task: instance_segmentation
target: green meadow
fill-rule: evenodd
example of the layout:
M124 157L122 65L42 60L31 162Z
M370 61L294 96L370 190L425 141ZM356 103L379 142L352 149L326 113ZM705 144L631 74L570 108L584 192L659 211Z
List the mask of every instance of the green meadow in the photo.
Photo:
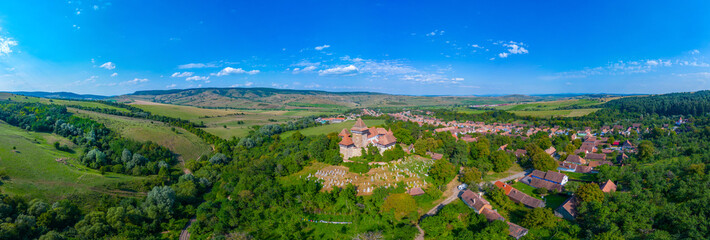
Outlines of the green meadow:
M28 132L0 121L0 163L0 171L9 176L9 180L2 180L0 187L4 193L19 195L26 195L32 198L40 198L53 201L72 195L83 195L99 193L126 196L136 196L136 193L112 189L120 184L141 179L142 178L110 173L101 175L98 171L86 168L76 161L80 154L81 150L73 147L73 153L56 150L52 145L55 141L72 146L69 140L57 135L45 133ZM67 164L57 162L56 159L65 159Z

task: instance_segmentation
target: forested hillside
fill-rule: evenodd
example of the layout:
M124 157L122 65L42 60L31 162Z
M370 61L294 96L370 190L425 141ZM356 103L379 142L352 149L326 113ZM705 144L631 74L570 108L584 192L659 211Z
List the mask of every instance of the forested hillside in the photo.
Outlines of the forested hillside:
M656 114L665 116L678 115L702 115L710 112L710 90L696 92L676 93L637 97L631 97L623 98L607 102L604 106L608 108L617 109L626 112L646 114Z

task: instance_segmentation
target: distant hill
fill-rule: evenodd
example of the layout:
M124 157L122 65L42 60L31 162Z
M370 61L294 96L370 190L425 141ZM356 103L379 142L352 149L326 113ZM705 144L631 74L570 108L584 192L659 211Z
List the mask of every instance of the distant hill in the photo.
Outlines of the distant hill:
M79 94L68 92L43 92L39 91L31 92L20 91L18 92L9 92L18 95L44 98L57 99L61 99L84 100L101 100L109 98L108 96L95 95L85 94Z
M119 96L111 98L121 102L142 101L203 107L212 107L246 109L272 109L319 108L341 108L376 107L380 108L393 107L436 106L482 104L494 104L516 102L529 102L554 99L554 97L545 97L518 95L513 95L490 97L466 96L420 96L396 95L368 92L331 92L311 90L298 90L263 88L200 88L196 89L166 90L138 91L132 94Z

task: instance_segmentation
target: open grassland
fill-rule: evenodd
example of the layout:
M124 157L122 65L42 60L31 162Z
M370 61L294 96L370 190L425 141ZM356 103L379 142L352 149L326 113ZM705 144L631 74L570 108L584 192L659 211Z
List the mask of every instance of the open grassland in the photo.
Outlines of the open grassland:
M340 132L344 128L349 130L355 123L355 121L347 121L340 123L330 124L298 130L304 135L309 136L315 135L326 134L333 132ZM383 120L363 120L365 124L369 127L373 126L384 125L385 121ZM296 131L290 131L282 134L282 137L287 137L292 135Z
M7 100L19 102L25 102L49 104L68 106L76 105L86 107L95 108L99 108L112 109L124 112L128 112L127 109L115 107L98 102L86 101L67 100L61 99L50 99L34 97L24 96L7 93L0 93L0 100Z
M137 195L130 192L108 189L121 183L142 179L141 178L109 173L102 175L95 170L89 169L79 164L76 159L79 155L79 149L74 149L75 153L70 153L56 150L52 145L55 141L65 144L70 141L60 136L44 133L28 132L0 121L0 162L0 170L5 172L10 179L2 181L1 189L5 193L21 195L27 195L33 198L40 198L52 201L74 194L100 193L124 196ZM56 159L64 159L66 164L57 162Z
M70 108L69 110L81 117L88 118L104 124L109 128L117 132L124 137L138 141L151 141L156 143L169 149L180 156L185 160L199 158L201 155L210 153L212 147L195 135L178 127L173 131L171 126L165 123L134 118L124 117Z
M331 112L327 112L312 110L295 109L289 110L246 110L224 109L212 109L189 106L166 104L137 100L130 103L132 105L156 115L175 117L194 122L203 124L207 127L204 130L225 139L236 137L244 137L248 134L252 126L283 123L303 117L308 116L328 114L334 114Z

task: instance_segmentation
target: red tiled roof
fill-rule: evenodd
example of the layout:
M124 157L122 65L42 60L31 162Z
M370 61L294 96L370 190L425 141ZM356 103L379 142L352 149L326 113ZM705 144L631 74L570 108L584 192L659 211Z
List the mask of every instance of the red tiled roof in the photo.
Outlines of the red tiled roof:
M484 199L479 195L469 190L466 190L461 196L461 198L468 206L473 208L477 213L481 213L482 210L487 207L490 208L490 203Z
M578 204L578 201L576 197L574 196L572 197L571 197L562 204L557 210L558 211L565 211L571 215L572 217L576 217L577 213L576 209Z
M605 154L595 153L589 153L584 157L587 159L600 160L604 160L606 159L606 155Z
M413 188L409 190L408 189L408 194L412 196L417 196L425 194L425 193L420 187L417 187Z
M341 132L340 132L338 136L342 137L347 136L349 136L349 133L344 127Z
M595 168L600 166L602 165L606 165L613 166L613 162L612 164L610 161L590 161L589 163L589 167Z
M505 217L504 219L497 211L486 208L484 208L481 212L486 218L489 221L493 221L498 220L505 221Z
M498 181L497 180L494 184L494 185L503 190L504 194L507 195L514 189L513 187L505 183Z
M348 136L344 136L342 140L340 141L339 145L345 146L349 146L354 145L354 143L350 137Z
M578 164L586 164L586 160L577 155L571 154L570 155L569 154L565 160L567 162Z
M606 182L600 187L603 192L613 192L617 190L617 186L610 180L606 180L608 181Z
M506 223L509 225L509 236L514 237L512 238L518 239L524 236L528 233L528 229L522 227L516 224L509 222Z
M351 130L362 131L367 130L367 126L365 124L362 120L361 118L358 118L356 122L352 128L351 129Z

